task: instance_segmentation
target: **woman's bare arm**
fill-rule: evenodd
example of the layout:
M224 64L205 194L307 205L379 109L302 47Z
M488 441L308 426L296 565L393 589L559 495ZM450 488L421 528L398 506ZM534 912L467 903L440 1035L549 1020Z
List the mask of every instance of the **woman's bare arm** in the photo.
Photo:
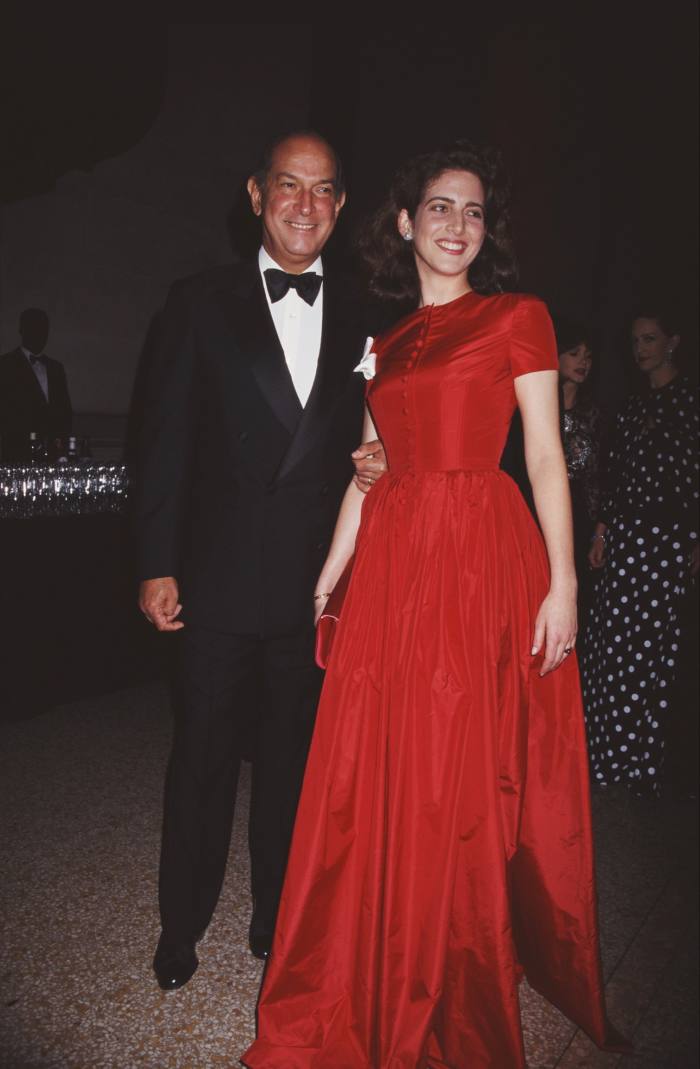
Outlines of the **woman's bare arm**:
M328 596L333 589L354 551L357 532L359 527L362 505L366 495L352 480L348 486L342 501L329 552L317 582L314 596L315 614L317 620ZM369 411L365 408L362 442L367 443L378 439Z
M573 554L573 538L570 496L566 466L559 432L559 406L556 371L538 371L515 378L515 391L523 422L526 466L549 559L551 578L549 592L538 613L533 639L533 654L544 648L545 652L541 672L542 676L557 667L575 643L577 626L576 615L577 584Z

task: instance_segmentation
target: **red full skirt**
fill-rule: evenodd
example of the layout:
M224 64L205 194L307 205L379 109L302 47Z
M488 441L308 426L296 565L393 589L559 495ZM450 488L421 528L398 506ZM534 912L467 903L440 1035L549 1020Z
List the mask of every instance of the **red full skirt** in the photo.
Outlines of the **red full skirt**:
M586 749L577 666L573 656L551 675L539 677L540 659L529 655L535 617L548 586L546 558L539 533L514 485L505 474L489 471L410 474L382 480L366 501L355 566L321 700L273 949L259 1008L259 1038L243 1060L253 1069L461 1069L525 1066L516 987L524 969L530 983L601 1044L616 1046L617 1038L606 1023L599 963Z

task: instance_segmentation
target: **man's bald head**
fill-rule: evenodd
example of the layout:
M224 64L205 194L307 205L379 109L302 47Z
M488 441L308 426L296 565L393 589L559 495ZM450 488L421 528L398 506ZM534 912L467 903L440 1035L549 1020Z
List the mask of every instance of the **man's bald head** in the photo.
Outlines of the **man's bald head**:
M262 154L258 165L253 173L253 177L259 189L263 189L273 168L275 157L279 149L286 147L288 142L314 142L325 150L333 161L335 172L334 183L336 199L340 198L345 192L345 183L342 162L337 152L327 139L316 131L308 129L299 129L278 136L265 147Z

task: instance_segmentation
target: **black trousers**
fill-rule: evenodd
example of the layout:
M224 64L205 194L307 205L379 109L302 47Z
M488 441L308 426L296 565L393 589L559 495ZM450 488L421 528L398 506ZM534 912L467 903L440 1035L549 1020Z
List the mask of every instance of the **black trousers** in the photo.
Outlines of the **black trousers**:
M253 781L249 830L253 895L258 927L272 935L322 679L314 660L314 632L311 626L299 634L272 638L218 633L187 624L178 634L173 676L174 740L166 778L159 898L163 931L174 940L195 938L209 923L220 894L229 848L240 762L253 744Z

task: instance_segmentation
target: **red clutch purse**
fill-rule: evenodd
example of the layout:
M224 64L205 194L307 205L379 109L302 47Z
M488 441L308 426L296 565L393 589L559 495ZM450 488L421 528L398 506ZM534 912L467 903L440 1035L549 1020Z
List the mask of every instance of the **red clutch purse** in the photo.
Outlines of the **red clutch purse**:
M328 599L316 627L316 636L315 659L318 666L323 669L327 668L337 625L345 598L355 557L351 557Z

